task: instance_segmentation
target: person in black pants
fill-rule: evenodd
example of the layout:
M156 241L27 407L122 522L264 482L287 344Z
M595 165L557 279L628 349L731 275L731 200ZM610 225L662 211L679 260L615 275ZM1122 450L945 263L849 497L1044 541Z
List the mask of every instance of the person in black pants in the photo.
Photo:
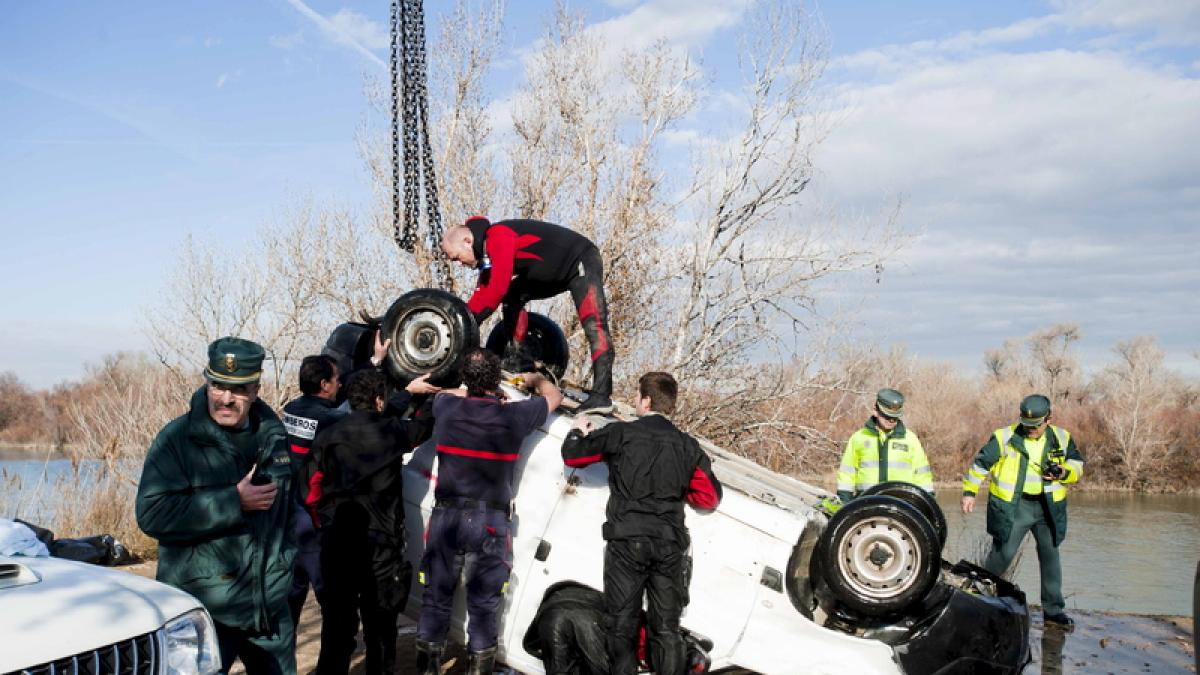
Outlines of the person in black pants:
M580 417L562 445L562 457L569 467L583 467L602 460L608 463L610 492L602 534L607 543L604 562L604 601L609 623L608 649L613 675L634 675L638 670L636 644L643 593L648 597L647 628L653 671L658 675L679 675L684 672L684 646L678 622L688 597L687 583L690 539L684 520L684 501L701 510L715 510L722 497L722 487L713 474L710 460L692 436L678 430L666 416L674 411L679 386L669 373L651 372L640 377L636 422L612 422L597 429L589 417Z
M461 374L466 390L459 395L444 393L435 397L433 405L438 473L434 505L426 533L426 546L419 577L424 588L417 634L417 671L423 675L439 675L456 586L465 565L468 571L466 580L469 650L468 675L491 675L494 664L498 634L496 616L511 569L511 508L514 472L525 438L544 423L562 401L562 393L542 376L531 373L523 375L526 385L541 396L507 403L500 390L500 358L481 348L465 354Z
M345 385L352 412L328 430L317 435L311 453L318 490L310 495L309 504L317 510L321 535L321 570L324 583L324 600L322 607L321 651L317 667L319 675L344 675L348 672L361 617L366 648L366 672L370 675L391 675L396 669L397 619L407 600L412 573L411 565L404 560L405 536L403 505L403 455L428 438L433 428L426 404L409 420L387 413L387 379L381 371L367 369L353 373ZM409 384L409 392L423 393L432 386L422 378Z
M445 232L441 247L450 260L480 270L479 285L468 301L468 308L480 324L503 305L503 326L517 352L521 352L529 320L524 307L529 301L554 297L565 292L570 292L589 345L593 368L591 393L578 410L611 411L613 351L608 326L608 313L603 281L603 266L599 250L588 238L570 229L550 223L527 219L506 220L492 223L485 218L477 216Z
M288 601L294 625L298 625L302 609L311 585L318 602L323 602L324 596L320 573L320 554L319 537L311 516L304 508L304 498L308 490L302 468L317 434L328 428L347 413L336 405L340 384L338 367L332 357L324 355L312 355L302 359L299 371L299 385L302 395L287 404L283 410L282 420L287 431L296 488L296 500L292 518L297 544L293 581Z

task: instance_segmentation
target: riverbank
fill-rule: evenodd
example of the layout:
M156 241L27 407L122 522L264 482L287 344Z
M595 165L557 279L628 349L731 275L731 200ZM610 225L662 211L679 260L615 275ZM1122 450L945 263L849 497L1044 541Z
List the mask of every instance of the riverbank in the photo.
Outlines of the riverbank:
M1032 661L1024 672L1050 674L1157 673L1196 673L1191 618L1080 611L1072 612L1077 625L1071 634L1055 629L1044 631L1040 610L1034 610L1030 635ZM320 608L310 594L297 630L297 672L301 675L311 675L315 670L320 644ZM415 622L401 615L397 675L415 674ZM465 659L459 647L452 651L455 661L445 673L449 675L465 674ZM156 563L150 562L122 568L138 575L153 577ZM361 641L352 661L352 673L359 675L365 671ZM231 672L236 675L244 672L239 663Z

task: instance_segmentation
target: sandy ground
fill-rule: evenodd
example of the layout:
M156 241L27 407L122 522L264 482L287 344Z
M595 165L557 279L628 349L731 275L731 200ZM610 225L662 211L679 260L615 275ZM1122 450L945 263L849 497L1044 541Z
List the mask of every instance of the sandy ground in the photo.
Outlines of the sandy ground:
M1073 632L1067 633L1053 628L1044 632L1040 611L1034 611L1030 638L1033 661L1023 672L1050 674L1195 673L1194 646L1192 642L1192 619L1184 617L1157 617L1095 612L1071 612L1077 624ZM297 652L298 672L302 675L314 673L320 642L320 608L310 594L297 631ZM397 675L415 674L415 622L401 616ZM457 675L465 672L465 657L461 649L457 648L450 653L454 659L445 673ZM123 569L148 577L154 576L154 563L141 563ZM364 672L361 642L352 664L352 673L360 674ZM238 664L231 672L240 675L244 672Z

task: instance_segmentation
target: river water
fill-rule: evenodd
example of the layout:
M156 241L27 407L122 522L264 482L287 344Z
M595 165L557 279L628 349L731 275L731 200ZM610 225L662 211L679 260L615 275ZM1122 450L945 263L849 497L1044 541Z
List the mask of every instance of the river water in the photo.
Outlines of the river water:
M1060 550L1067 609L1102 610L1150 614L1192 615L1192 582L1200 555L1200 495L1132 495L1121 493L1082 493L1075 491L1069 494L1068 531ZM938 500L946 514L949 530L944 558L981 560L990 546L985 530L985 505L982 498L971 515L962 515L959 494L939 494ZM1015 581L1026 592L1030 602L1041 604L1036 547L1030 535L1023 546Z
M1067 609L1104 610L1151 614L1191 615L1193 577L1200 554L1200 495L1131 495L1120 493L1074 493L1069 496L1069 529L1061 550ZM38 507L25 494L40 482L53 485L56 480L73 477L72 465L66 459L18 459L0 450L0 517L14 517L13 508L21 508L20 516L34 522L49 522L51 504ZM948 520L949 532L944 557L954 562L961 558L982 560L990 541L985 532L985 506L982 499L972 515L962 515L958 496L944 490L938 497ZM1025 543L1016 576L1017 583L1025 590L1031 603L1040 603L1036 552L1031 536Z

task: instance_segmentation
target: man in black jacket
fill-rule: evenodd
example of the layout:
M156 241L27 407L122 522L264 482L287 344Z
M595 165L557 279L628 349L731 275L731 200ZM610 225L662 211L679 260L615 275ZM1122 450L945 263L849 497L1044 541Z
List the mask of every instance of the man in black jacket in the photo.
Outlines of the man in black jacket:
M303 468L315 437L347 413L335 404L340 385L338 368L333 358L326 355L306 356L301 362L298 378L302 395L284 406L282 420L287 431L292 460L296 500L292 517L297 546L293 583L288 600L294 624L299 626L299 619L310 584L319 604L324 601L320 570L320 553L319 538L311 517L305 508L304 500L307 490Z
M679 675L684 672L684 646L678 622L688 597L687 576L689 536L684 520L684 501L703 511L717 508L722 496L722 487L711 471L711 462L694 438L676 428L666 416L674 411L679 386L669 373L651 372L640 377L636 422L612 422L597 430L589 418L580 416L561 447L566 465L579 468L600 461L608 462L610 492L602 534L607 542L604 566L604 599L609 622L608 649L613 675L634 675L637 671L636 639L643 593L648 595L647 632L653 671L659 675Z
M324 593L321 652L316 671L322 675L344 675L348 672L361 616L366 647L366 672L370 675L394 673L397 619L406 604L412 574L411 565L404 560L405 539L403 493L403 455L431 436L432 422L426 405L410 420L386 413L387 381L382 372L367 369L352 374L345 388L353 412L316 437L310 461L316 464L320 494L309 494L320 521ZM416 380L412 386L429 386L422 380Z

